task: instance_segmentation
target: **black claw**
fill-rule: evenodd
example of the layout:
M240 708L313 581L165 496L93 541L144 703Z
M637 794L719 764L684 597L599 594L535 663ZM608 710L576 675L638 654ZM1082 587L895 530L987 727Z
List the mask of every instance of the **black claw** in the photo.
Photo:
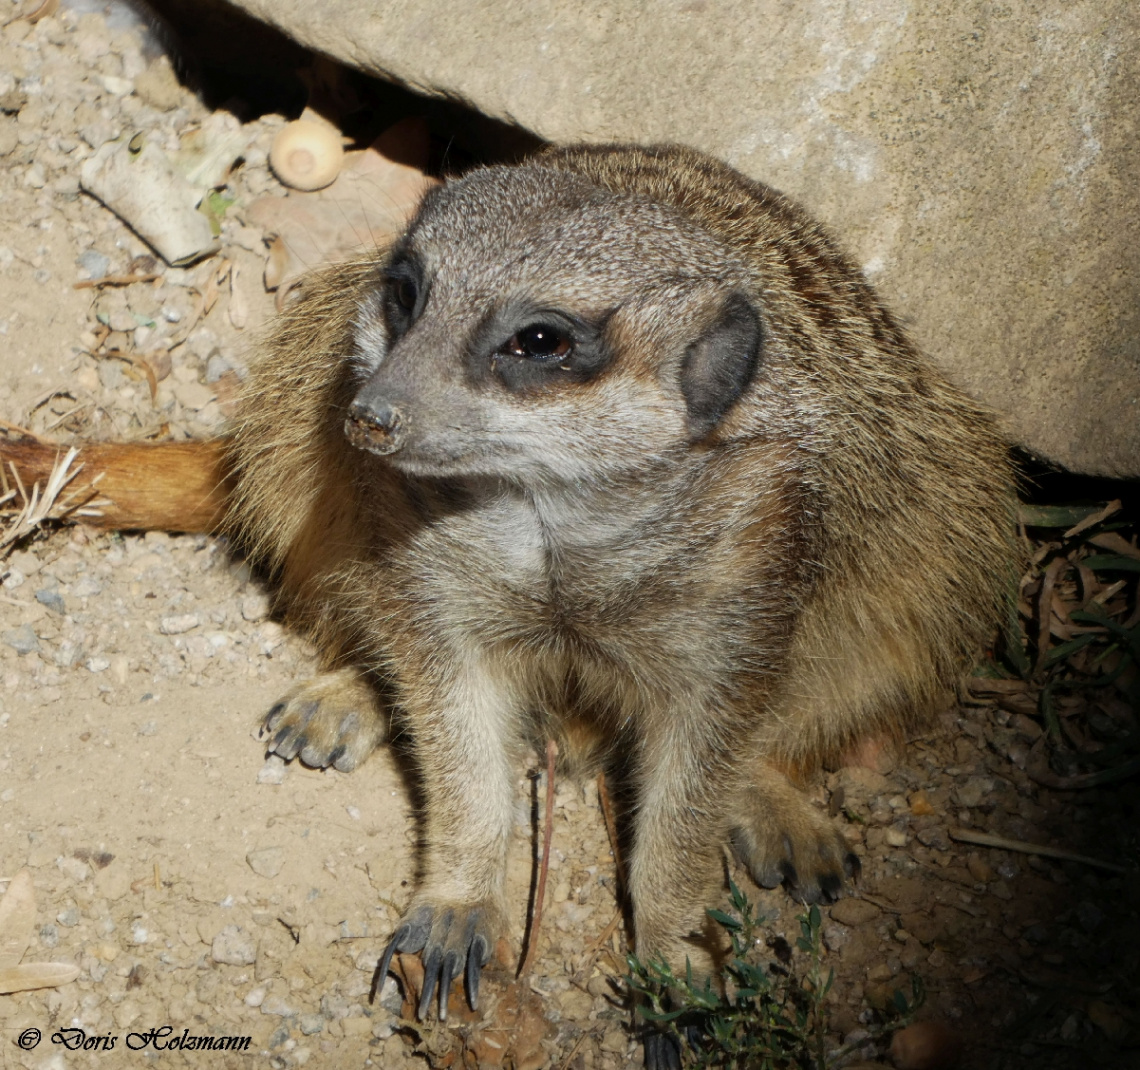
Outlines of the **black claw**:
M668 1034L656 1032L650 1032L645 1036L644 1045L644 1063L646 1070L681 1070L681 1060L680 1049L676 1039Z
M277 732L269 749L283 759L287 761L295 757L297 752L300 747L301 741L298 737L293 736L293 729L290 725ZM283 746L288 741L289 746Z
M459 964L459 958L456 952L451 950L444 955L439 978L439 1019L442 1023L447 1020L448 1004L451 986Z
M396 930L388 944L380 961L377 971L380 987L387 975L391 960L396 952L415 952L423 948L430 930L431 910L421 909L415 916L403 922Z
M828 874L820 877L820 886L823 899L828 902L835 902L841 897L842 891L842 880L837 876L832 874Z
M798 873L794 864L790 861L783 861L777 866L780 872L784 883L789 889L797 887L799 882Z
M272 706L265 716L263 723L262 731L267 733L273 730L277 721L283 713L286 707L285 701L281 701Z
M341 745L334 748L328 756L326 764L340 768L338 763L344 756L346 752L346 747ZM351 771L351 767L341 771Z
M486 940L481 936L476 936L471 942L467 958L466 971L466 986L469 1005L473 1011L477 1008L479 986L482 968L486 963L489 954Z
M398 949L401 941L411 930L410 925L406 923L398 927L388 944L382 956L377 970L378 984L382 986L387 975L391 960Z
M423 987L420 1000L417 1009L417 1018L422 1021L427 1016L440 973L443 955L439 947L435 947L429 953L424 964L424 972Z
M844 870L847 877L855 882L860 879L862 867L860 859L853 853L848 853L844 860Z

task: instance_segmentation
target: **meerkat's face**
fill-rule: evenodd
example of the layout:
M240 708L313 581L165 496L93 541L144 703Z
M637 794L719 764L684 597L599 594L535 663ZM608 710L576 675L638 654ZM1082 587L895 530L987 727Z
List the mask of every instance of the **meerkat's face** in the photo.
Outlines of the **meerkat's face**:
M345 433L356 446L387 456L400 469L426 476L497 475L525 482L597 479L639 466L707 439L753 379L760 357L762 329L743 268L713 238L664 206L607 193L573 175L535 166L482 170L431 195L378 273L375 288L358 312L354 360L362 383L348 414Z

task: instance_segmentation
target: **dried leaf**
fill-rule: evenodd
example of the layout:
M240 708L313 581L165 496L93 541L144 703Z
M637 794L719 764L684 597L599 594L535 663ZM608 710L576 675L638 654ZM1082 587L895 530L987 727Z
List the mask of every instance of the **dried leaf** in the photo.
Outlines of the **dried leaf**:
M34 888L30 870L23 868L11 880L6 894L0 900L0 970L9 969L18 965L31 942L34 934L35 910Z
M277 289L285 279L288 272L290 260L288 251L283 238L279 234L269 242L267 259L264 274L264 281L265 289L271 292Z
M1100 511L1086 517L1064 533L1064 538L1071 538L1103 521L1120 510L1122 505L1121 500L1117 499L1110 502Z
M1110 550L1122 555L1140 559L1140 549L1129 542L1116 531L1100 533L1089 538L1088 542L1100 548Z
M228 310L228 317L232 325L239 330L244 329L248 321L248 306L242 291L238 288L239 267L235 262L230 269L230 302Z
M28 990L61 986L76 980L80 972L79 967L71 964L63 963L31 963L0 970L0 994L8 994Z

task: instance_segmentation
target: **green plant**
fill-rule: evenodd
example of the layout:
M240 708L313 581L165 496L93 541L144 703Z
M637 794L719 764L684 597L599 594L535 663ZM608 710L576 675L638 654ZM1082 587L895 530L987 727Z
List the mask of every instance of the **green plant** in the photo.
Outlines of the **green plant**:
M688 963L682 978L660 959L644 963L632 954L627 958L629 986L635 994L638 1013L653 1027L670 1032L680 1041L682 1032L695 1043L681 1046L687 1065L702 1068L748 1068L752 1070L823 1070L850 1051L845 1048L828 1048L828 1022L826 998L835 978L832 969L824 969L820 909L814 905L797 917L801 931L793 949L781 941L775 943L777 962L770 961L756 935L766 919L754 916L752 904L735 883L729 883L733 914L709 909L708 915L727 933L732 951L722 970L718 989L708 977L698 984ZM924 998L920 982L914 981L911 1000L896 991L890 1023L869 1031L855 1046L907 1024Z

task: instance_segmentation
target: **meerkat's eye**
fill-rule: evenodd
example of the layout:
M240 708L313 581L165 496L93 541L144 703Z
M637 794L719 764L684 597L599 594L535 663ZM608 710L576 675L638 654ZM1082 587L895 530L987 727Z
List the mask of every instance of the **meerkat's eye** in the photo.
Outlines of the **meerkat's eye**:
M543 362L560 360L569 354L572 347L570 339L566 332L549 324L537 323L528 326L511 337L502 348L504 352L512 356Z
M407 277L397 277L392 282L392 293L398 305L404 310L409 313L414 311L418 295L415 282Z

